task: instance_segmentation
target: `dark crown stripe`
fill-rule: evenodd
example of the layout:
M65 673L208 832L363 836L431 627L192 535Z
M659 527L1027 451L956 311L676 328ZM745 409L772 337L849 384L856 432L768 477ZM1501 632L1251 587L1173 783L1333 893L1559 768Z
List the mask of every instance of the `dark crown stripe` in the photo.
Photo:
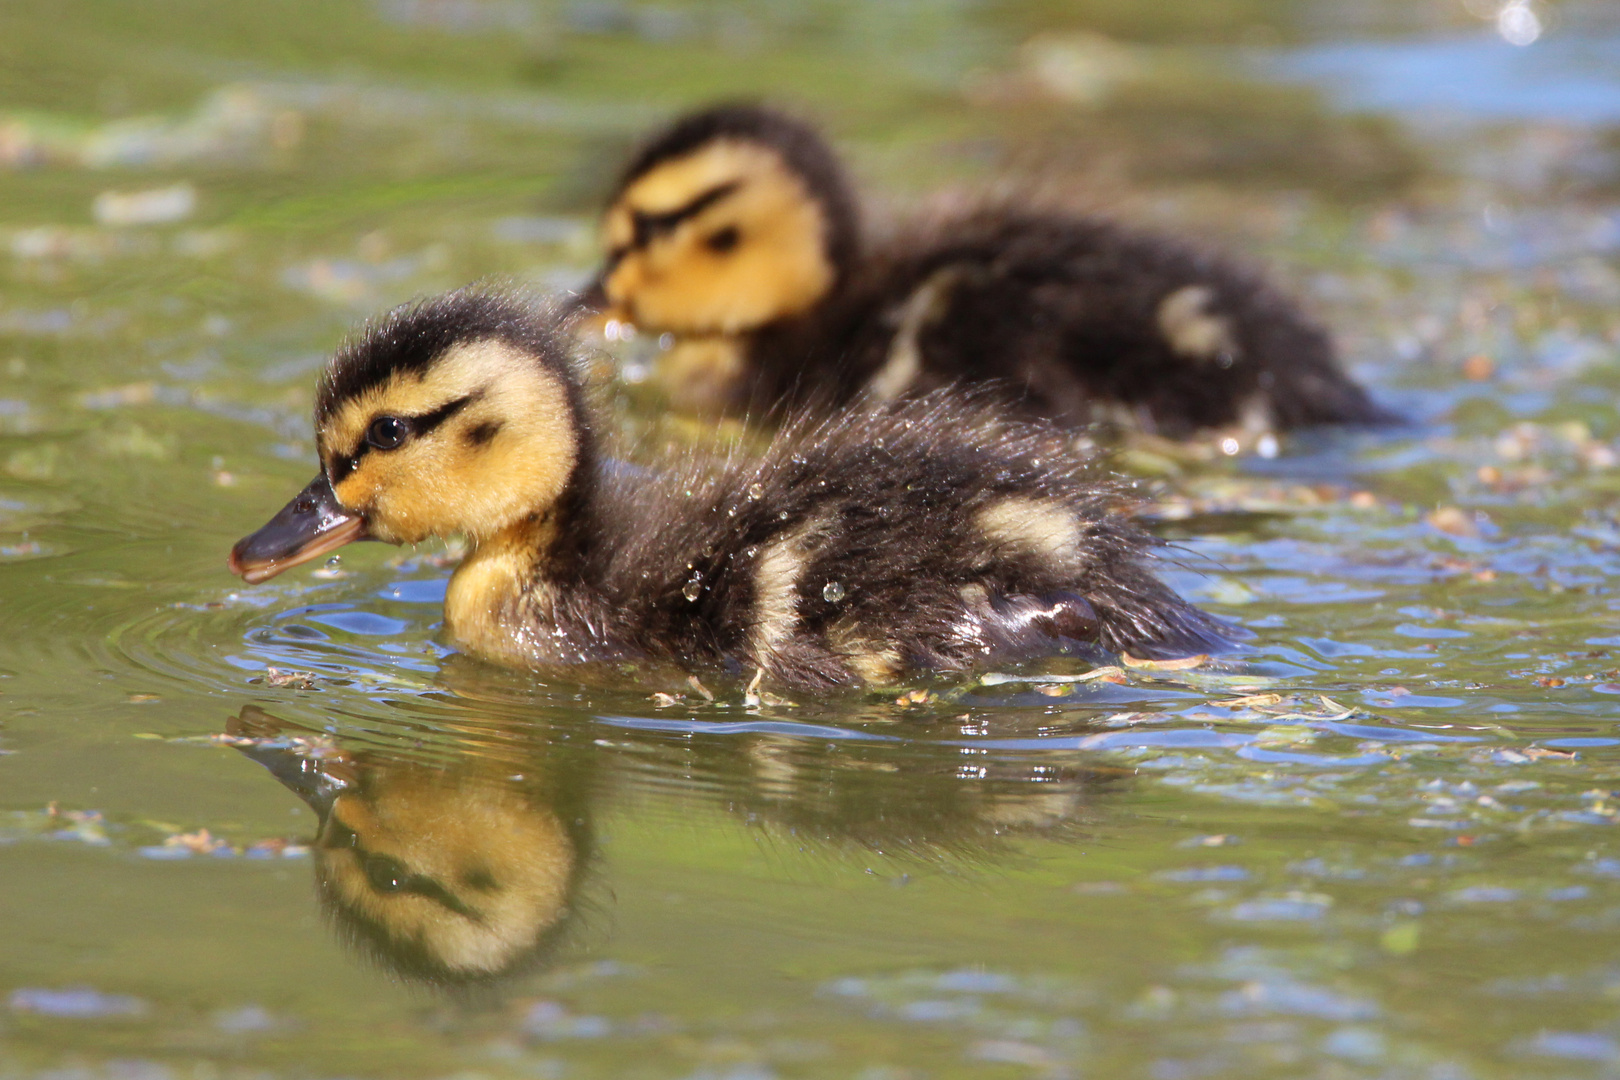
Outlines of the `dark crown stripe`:
M453 346L481 341L503 341L538 357L564 355L564 351L543 318L517 298L492 291L467 289L401 307L368 324L339 349L323 375L316 400L317 426L338 412L344 402L354 399L402 374L423 377Z

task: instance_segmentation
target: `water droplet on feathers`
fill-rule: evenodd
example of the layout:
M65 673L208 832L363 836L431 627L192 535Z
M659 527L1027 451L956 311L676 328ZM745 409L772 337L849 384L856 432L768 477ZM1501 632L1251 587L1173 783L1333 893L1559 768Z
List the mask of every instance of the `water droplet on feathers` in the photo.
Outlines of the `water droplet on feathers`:
M690 602L696 602L701 594L702 590L701 575L694 575L684 586L682 590L682 594L685 599Z
M846 593L842 584L836 581L832 581L825 584L822 593L823 599L829 603L838 603L845 597Z

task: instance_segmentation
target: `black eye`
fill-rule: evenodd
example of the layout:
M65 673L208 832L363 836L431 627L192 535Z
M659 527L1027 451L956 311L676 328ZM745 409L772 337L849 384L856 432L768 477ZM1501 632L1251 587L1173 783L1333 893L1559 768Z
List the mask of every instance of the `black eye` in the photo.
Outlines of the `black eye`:
M392 450L402 445L409 433L409 428L405 421L396 417L384 416L373 420L366 433L366 443L379 450Z
M364 861L364 871L371 886L379 892L388 893L400 892L405 886L410 873L397 861L388 857L374 854L366 857Z
M717 253L726 253L736 248L741 238L739 230L733 226L727 226L707 236L704 242L708 248Z

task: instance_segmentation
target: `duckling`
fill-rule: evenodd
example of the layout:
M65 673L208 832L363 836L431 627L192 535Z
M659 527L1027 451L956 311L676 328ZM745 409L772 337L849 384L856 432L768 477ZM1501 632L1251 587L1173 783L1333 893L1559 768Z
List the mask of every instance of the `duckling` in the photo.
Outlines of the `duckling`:
M321 473L269 523L234 546L228 565L252 584L360 538L403 544L460 533L470 550L447 584L444 628L453 643L478 657L542 670L625 663L713 668L808 690L891 683L922 671L958 671L988 659L1028 656L1087 646L1151 657L1202 653L1229 643L1235 630L1182 600L1147 569L1152 540L1113 511L1121 493L1073 455L1067 437L1047 427L1020 423L955 394L937 394L875 410L786 425L757 457L709 460L699 453L648 471L606 468L557 310L494 291L468 289L402 307L369 325L336 352L320 379L314 416Z
M329 737L248 706L226 724L226 740L267 769L314 810L320 823L312 847L319 902L348 940L370 958L403 975L452 986L491 981L544 961L562 939L578 909L577 896L592 849L584 798L576 771L524 760L516 783L513 764L466 753L442 766L372 751L351 752L334 746Z
M840 162L813 127L767 108L729 103L687 116L646 143L626 168L604 215L605 262L581 302L609 319L674 338L659 371L677 408L767 414L806 399L834 409L864 395L880 400L919 395L950 382L997 382L1022 412L1074 427L1105 419L1173 438L1233 427L1256 433L1322 423L1374 423L1394 420L1341 370L1328 335L1260 276L1197 247L1092 217L991 206L911 225L880 244L864 239L855 197Z

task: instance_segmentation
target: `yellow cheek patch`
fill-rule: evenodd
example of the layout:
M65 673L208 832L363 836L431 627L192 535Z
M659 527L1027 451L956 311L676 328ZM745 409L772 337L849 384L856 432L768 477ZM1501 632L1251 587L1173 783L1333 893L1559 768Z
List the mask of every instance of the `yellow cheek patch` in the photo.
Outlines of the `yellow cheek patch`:
M605 232L610 248L621 249L634 239L633 214L655 216L678 211L721 185L736 184L736 189L666 234L650 237L644 248L627 252L603 284L609 300L629 313L633 322L651 330L690 334L737 333L806 311L827 294L837 277L826 252L826 218L814 195L772 149L740 140L721 140L655 168L630 185L606 217ZM719 251L709 241L727 231L735 233L735 244Z
M610 207L604 218L603 227L604 246L610 251L622 248L630 244L634 237L634 226L630 208L622 199Z

